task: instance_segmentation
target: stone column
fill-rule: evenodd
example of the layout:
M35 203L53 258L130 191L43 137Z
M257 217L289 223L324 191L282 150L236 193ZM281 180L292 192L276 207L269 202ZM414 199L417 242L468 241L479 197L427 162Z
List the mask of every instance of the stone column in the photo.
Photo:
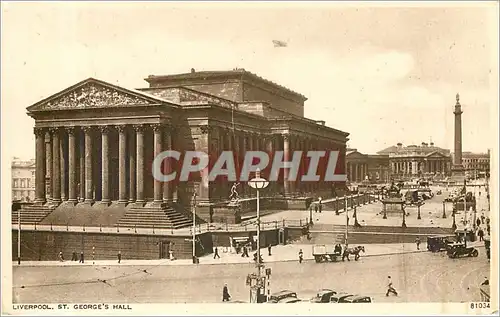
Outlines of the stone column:
M86 138L82 137L83 128L80 129L78 133L79 133L79 145L78 143L79 149L79 167L80 165L78 192L80 202L81 201L83 201L85 196L85 139Z
M136 132L136 174L137 172L136 179L136 192L137 196L136 205L143 206L145 202L144 197L144 125L135 125L134 128Z
M154 133L154 157L155 157L161 153L163 148L162 143L162 139L163 127L159 124L154 124L152 126ZM156 204L160 204L163 202L162 193L162 182L158 181L159 180L154 180L154 203Z
M46 129L45 138L45 144L46 166L46 173L45 177L46 193L46 197L50 203L52 196L52 143L52 138L50 129Z
M76 132L74 127L67 128L68 138L68 202L74 205L77 203L77 192L76 194L77 189L76 168L76 145L75 132Z
M164 182L163 185L163 202L165 203L169 203L173 202L172 187L173 189L172 183L173 181L169 182ZM171 128L167 126L164 130L163 142L164 150L172 150L171 133ZM173 172L170 160L169 161L168 159L164 161L164 169L165 173L169 174Z
M66 141L65 129L61 129L60 132L60 144L59 148L60 158L60 162L61 194L61 201L64 201L63 202L67 200L66 193L66 173L65 173L67 165L66 159L65 155Z
M111 203L110 199L109 190L109 126L101 126L100 129L102 138L101 141L102 151L101 160L102 168L101 172L102 180L102 194L101 203L105 205L109 205Z
M36 170L35 175L35 185L36 189L35 204L44 204L46 201L45 175L46 173L45 141L45 133L44 129L40 128L34 128L34 132L36 137L36 151L35 166Z
M119 175L119 197L118 204L127 204L128 200L127 194L126 179L126 125L118 125L117 127L119 134L119 169L118 167Z
M128 138L129 142L128 153L129 159L128 163L129 169L129 196L128 203L134 203L136 199L136 153L135 149L136 149L135 143L136 143L135 131L132 129L130 129Z
M85 204L94 204L93 194L93 190L94 184L93 185L92 164L93 163L92 156L92 126L82 127L85 135L85 185L84 183L85 189Z
M290 143L289 145L290 140L290 136L287 134L283 134L283 161L288 162L290 159ZM288 179L289 173L289 169L283 169L284 173L283 172L284 178L284 184L283 182L284 188L284 192L285 196L289 194L290 192L290 185Z
M61 192L60 157L60 137L58 128L51 128L52 138L52 202L55 204L59 204L61 201Z

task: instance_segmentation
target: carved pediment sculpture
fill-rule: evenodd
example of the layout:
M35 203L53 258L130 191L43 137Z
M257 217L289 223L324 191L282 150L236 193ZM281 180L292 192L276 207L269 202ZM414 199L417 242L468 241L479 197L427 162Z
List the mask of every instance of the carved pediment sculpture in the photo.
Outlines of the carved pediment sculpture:
M140 105L155 104L154 100L147 97L134 94L134 92L127 93L125 88L122 90L111 86L107 86L99 82L87 81L82 85L70 90L63 94L47 100L37 105L34 105L32 110L38 111L43 110L75 109L98 108L103 108L129 106Z

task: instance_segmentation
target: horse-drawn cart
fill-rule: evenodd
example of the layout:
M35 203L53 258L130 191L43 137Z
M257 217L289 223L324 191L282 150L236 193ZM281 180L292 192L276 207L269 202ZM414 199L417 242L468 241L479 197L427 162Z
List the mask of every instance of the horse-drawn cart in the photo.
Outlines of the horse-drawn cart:
M336 246L332 245L314 245L313 248L313 255L316 262L316 263L325 262L334 262L338 261L338 258L341 257L341 250L335 249Z

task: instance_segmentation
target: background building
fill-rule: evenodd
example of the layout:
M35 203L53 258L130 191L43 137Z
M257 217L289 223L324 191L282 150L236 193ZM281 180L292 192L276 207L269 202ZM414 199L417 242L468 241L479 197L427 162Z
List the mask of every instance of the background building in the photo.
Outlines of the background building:
M462 152L462 164L466 172L466 175L471 178L480 178L484 177L489 174L490 170L490 150L486 153L482 153Z
M450 150L437 147L431 141L429 145L423 141L420 146L416 145L411 145L405 146L401 143L378 152L379 155L388 155L391 172L394 178L406 179L418 177L423 177L442 178L450 175L452 159L451 158Z
M35 161L34 159L26 161L21 160L16 157L14 157L11 164L12 190L12 201L16 200L24 202L29 202L35 200Z
M384 154L380 155L376 155L364 154L357 151L357 149L348 149L346 156L346 171L349 181L352 183L360 182L368 178L369 181L373 183L386 183L390 180L389 156Z

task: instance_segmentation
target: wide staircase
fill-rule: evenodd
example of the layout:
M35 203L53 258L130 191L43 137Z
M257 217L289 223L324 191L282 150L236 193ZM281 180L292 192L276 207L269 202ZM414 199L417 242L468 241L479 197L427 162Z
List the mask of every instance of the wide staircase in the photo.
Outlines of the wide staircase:
M189 217L171 207L168 207L161 209L157 207L135 207L127 210L124 216L118 221L118 225L122 227L137 227L148 228L171 229L176 229L190 226L192 221Z
M18 224L18 213L20 213L20 220L21 224L33 224L37 223L41 221L51 213L55 208L55 206L35 205L26 205L28 206L23 206L20 210L16 211L12 211L11 220L12 224Z

